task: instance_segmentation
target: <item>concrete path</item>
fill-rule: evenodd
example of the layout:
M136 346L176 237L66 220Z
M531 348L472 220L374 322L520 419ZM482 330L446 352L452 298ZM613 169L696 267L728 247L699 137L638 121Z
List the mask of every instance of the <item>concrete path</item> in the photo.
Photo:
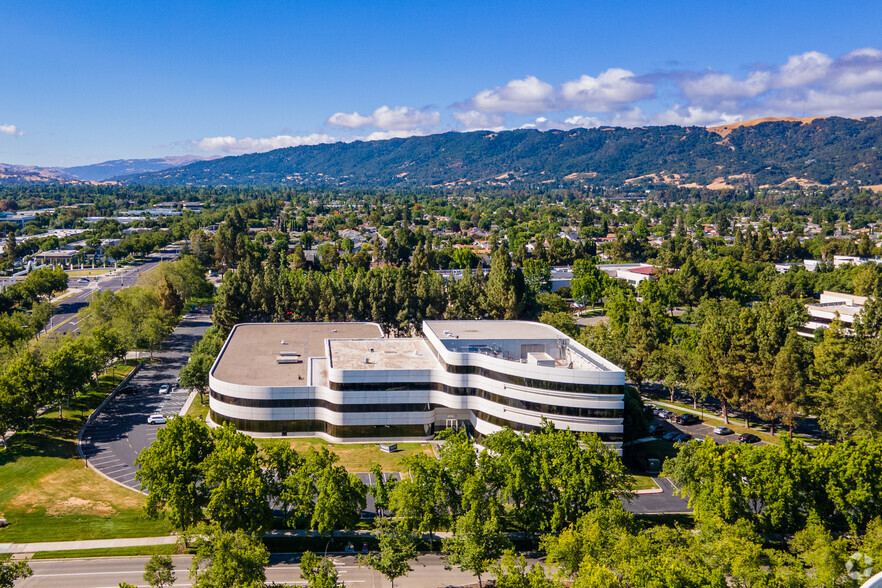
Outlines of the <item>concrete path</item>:
M148 546L174 544L178 541L178 536L163 536L159 537L123 538L114 539L69 541L24 543L18 544L8 543L0 544L0 554L33 553L44 551L57 551L116 548L121 547Z

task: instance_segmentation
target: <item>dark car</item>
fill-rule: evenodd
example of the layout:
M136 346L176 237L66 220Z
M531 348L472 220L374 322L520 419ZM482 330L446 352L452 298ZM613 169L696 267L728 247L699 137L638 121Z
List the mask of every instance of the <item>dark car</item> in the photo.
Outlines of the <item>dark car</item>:
M127 387L121 389L120 392L122 394L131 394L138 393L138 388L134 386L125 386Z
M693 425L699 423L699 419L696 415L689 413L685 413L676 417L676 423L682 425Z
M676 443L683 442L687 442L692 439L691 435L687 433L680 433L672 440Z
M671 431L666 433L665 433L662 438L663 440L672 442L680 435L680 431Z
M741 434L738 438L740 443L751 443L749 444L757 443L761 440L759 437L753 434L745 433L747 434Z
M652 437L659 438L663 436L666 432L665 426L654 424L649 426L649 435Z

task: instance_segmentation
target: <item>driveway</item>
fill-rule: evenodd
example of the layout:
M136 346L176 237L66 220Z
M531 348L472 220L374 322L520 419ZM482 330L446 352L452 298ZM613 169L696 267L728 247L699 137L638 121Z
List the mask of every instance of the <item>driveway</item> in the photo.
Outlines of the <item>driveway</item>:
M199 340L211 324L207 314L199 313L184 319L166 340L162 350L153 355L160 363L148 363L130 380L129 385L135 391L130 393L119 393L108 403L84 431L82 447L83 453L88 462L99 471L122 484L136 490L140 489L135 480L136 469L134 462L140 451L154 442L158 429L164 425L147 424L147 417L152 414L161 413L167 416L178 414L187 398L188 391L179 390L166 395L157 394L161 384L174 384L181 369L187 362L192 345Z

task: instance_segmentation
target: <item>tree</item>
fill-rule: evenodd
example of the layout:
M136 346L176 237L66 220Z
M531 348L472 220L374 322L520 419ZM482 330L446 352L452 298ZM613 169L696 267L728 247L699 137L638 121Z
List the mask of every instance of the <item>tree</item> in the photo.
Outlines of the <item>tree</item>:
M580 300L587 305L593 305L600 297L608 280L606 274L596 268L593 259L586 260L582 259L576 261L573 267L573 277L570 283L573 298Z
M301 578L306 580L308 588L335 588L342 585L338 583L338 573L332 560L318 556L311 551L305 551L301 557L300 566L300 570Z
M171 420L166 426L158 430L156 442L142 450L135 462L138 467L136 478L148 495L145 509L148 516L158 518L165 510L175 528L184 530L205 519L203 509L208 505L209 488L204 482L203 463L213 450L214 446L209 428L191 417L180 417Z
M371 468L371 473L375 483L370 487L369 491L374 497L375 508L379 516L384 516L389 507L391 495L391 492L395 485L396 479L391 477L387 480L379 464L374 464Z
M810 362L809 349L803 338L795 331L789 331L786 341L775 359L771 382L772 394L768 404L774 412L787 420L789 435L792 440L794 419L807 403L806 389L808 384L808 377Z
M507 248L504 244L494 252L491 258L491 269L486 288L486 298L487 310L490 318L511 320L519 317L520 307L515 288L515 277L511 267L511 262Z
M237 431L230 425L213 430L214 448L201 465L204 476L204 484L209 492L206 514L222 531L243 530L250 533L259 533L270 524L272 516L268 499L269 490L258 454L258 447L252 438Z
M181 387L196 389L200 397L200 401L205 404L204 397L209 385L209 374L215 358L205 354L192 354L190 360L181 370L179 378Z
M28 578L34 574L26 560L20 561L8 561L0 560L0 588L13 588L16 580Z
M405 458L402 463L410 477L397 483L391 493L391 506L397 517L408 531L428 532L430 536L430 544L434 544L434 533L448 518L448 513L443 504L440 477L440 467L437 460L424 454L418 454Z
M359 565L367 566L381 574L389 580L394 588L394 581L398 578L406 576L412 569L408 561L417 558L416 539L411 533L405 531L390 519L383 518L378 520L375 529L379 544L379 553L359 556Z
M165 275L160 280L157 290L157 294L162 307L170 316L177 316L181 313L183 306L183 299Z
M528 569L523 555L518 555L512 550L508 550L491 570L495 578L494 583L494 588L553 588L558 585L546 575L545 568L539 564L535 564Z
M167 588L173 585L176 580L172 558L167 555L153 555L145 566L144 579L152 588Z
M474 573L478 578L479 586L482 586L482 576L491 569L495 562L510 544L501 529L499 518L490 513L481 512L476 509L471 509L467 514L457 519L452 537L444 541L444 548L448 553L444 557L447 569L456 566L465 571Z
M699 371L702 386L708 390L714 390L715 395L722 404L724 421L729 424L729 405L739 405L746 397L752 385L748 365L748 354L750 343L750 327L745 319L750 312L741 308L736 301L729 300L719 301L709 300L699 308L705 318L701 327L698 347Z
M10 267L14 267L17 256L16 234L14 230L7 231L6 242L5 255L10 266Z
M26 416L34 431L36 431L37 411L51 400L52 382L50 371L38 352L25 349L7 363L2 379L8 394L15 396L14 405L18 407L22 416Z
M206 538L199 539L189 578L194 580L194 588L264 588L266 579L265 569L269 561L269 553L261 540L246 533L240 529L230 532L221 531L218 527L211 527Z

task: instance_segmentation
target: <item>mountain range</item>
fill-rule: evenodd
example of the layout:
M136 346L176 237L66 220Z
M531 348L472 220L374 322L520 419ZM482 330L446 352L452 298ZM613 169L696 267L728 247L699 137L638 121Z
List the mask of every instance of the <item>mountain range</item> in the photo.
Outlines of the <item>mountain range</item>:
M123 159L107 161L95 164L70 167L44 167L13 165L0 163L0 185L27 185L51 183L74 184L107 182L116 177L160 171L198 161L214 159L190 155L145 159Z
M627 128L615 127L546 131L530 130L455 132L370 142L358 141L286 148L266 152L189 162L171 158L147 160L121 160L68 169L26 168L28 181L93 182L111 179L114 183L171 186L304 186L388 188L450 187L627 186L639 188L690 187L727 188L731 187L860 185L882 190L882 118L835 118L763 119L709 128L672 126ZM14 176L0 165L0 184Z

